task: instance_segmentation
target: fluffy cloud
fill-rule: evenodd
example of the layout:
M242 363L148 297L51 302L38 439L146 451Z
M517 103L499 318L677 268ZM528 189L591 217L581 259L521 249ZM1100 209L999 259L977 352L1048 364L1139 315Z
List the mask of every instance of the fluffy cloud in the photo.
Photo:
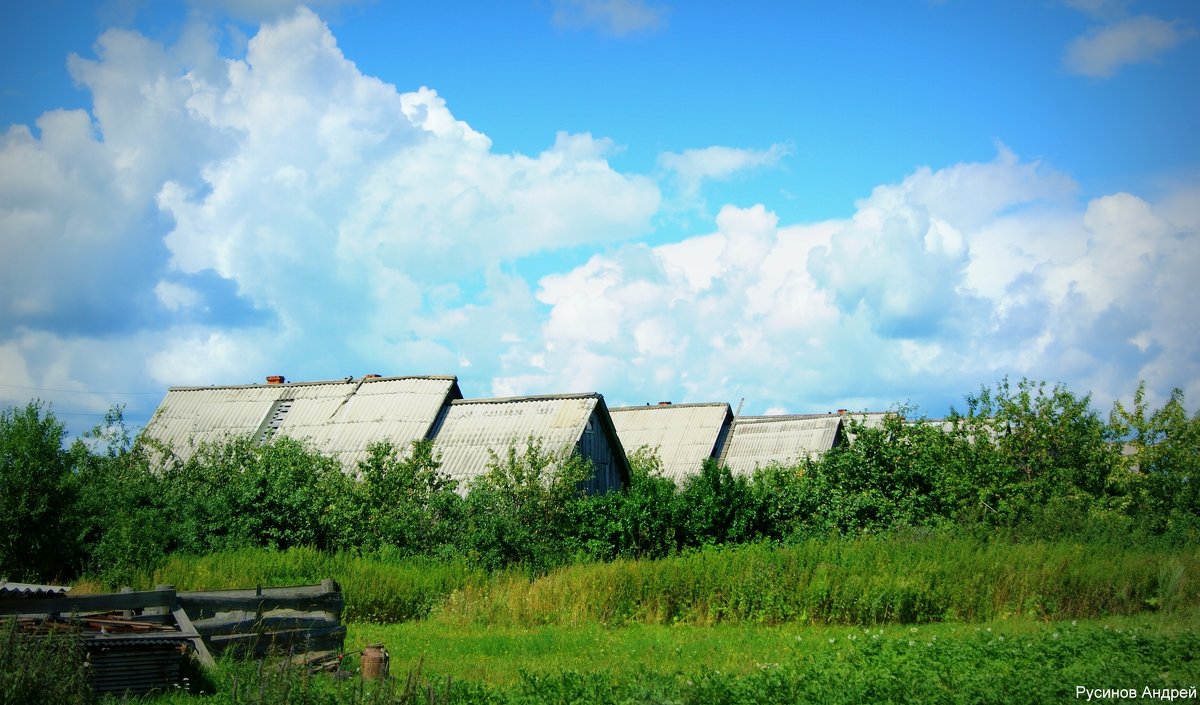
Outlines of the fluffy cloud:
M554 8L552 20L556 26L569 29L595 28L603 33L616 36L655 30L666 23L667 9L663 6L653 5L641 0L553 0Z
M99 37L94 60L71 57L71 75L93 95L93 111L46 112L33 129L15 125L0 140L0 232L8 261L0 281L0 344L37 330L58 331L60 346L84 348L124 338L137 354L117 357L140 369L141 385L224 380L237 368L315 377L361 372L360 364L395 371L452 372L521 327L513 316L529 316L535 300L502 271L503 263L556 248L621 241L647 231L659 204L659 188L650 178L617 173L605 161L612 143L589 135L560 133L540 155L494 154L489 139L454 117L435 90L402 91L362 73L342 55L326 25L308 9L261 27L240 59L222 58L211 30L193 24L172 47L159 45L134 32L113 29ZM24 356L32 347L10 345L6 354Z
M724 146L711 146L706 148L685 150L681 153L663 152L658 159L659 167L673 174L677 180L684 199L690 200L696 197L703 182L709 180L725 180L736 174L757 168L774 166L792 150L787 145L775 144L764 150L741 149Z
M164 384L252 382L271 372L307 380L365 373L462 373L465 393L473 395L601 390L614 402L747 399L746 411L884 407L898 400L948 399L1008 372L1057 379L1111 398L1145 378L1159 394L1183 384L1192 400L1200 396L1200 331L1189 306L1199 261L1200 195L1193 190L1149 200L1121 192L1078 204L1070 177L1001 149L993 162L918 170L898 183L878 186L842 221L787 225L765 207L721 207L712 232L653 247L637 242L663 209L657 181L617 171L607 161L615 145L589 134L546 135L547 147L538 154L498 154L429 87L406 92L359 72L315 13L303 9L261 28L238 59L223 58L209 29L193 25L170 47L125 30L104 33L91 60L72 58L71 74L94 98L92 111L49 111L33 127L13 126L0 139L0 236L6 257L0 284L0 392L17 402L32 388L62 391L63 407L99 413L111 402L128 402L145 418ZM779 162L785 146L759 151L717 147L661 156L659 177L694 186ZM586 263L530 281L518 272L540 252L598 250Z
M536 296L550 307L540 346L528 345L524 357L537 365L513 365L497 386L571 387L580 380L596 388L619 390L618 402L642 403L683 389L687 400L748 399L746 410L820 411L840 407L885 407L895 402L952 398L1006 374L1049 378L1095 394L1103 406L1144 378L1162 394L1180 384L1193 399L1200 391L1200 333L1186 293L1200 261L1197 201L1176 196L1155 204L1128 194L1114 194L1077 206L1072 180L1036 162L1022 162L1004 148L993 162L920 170L899 183L877 187L847 220L783 228L764 207L722 209L716 232L661 247L623 246L571 271L543 278Z
M1086 35L1074 39L1066 48L1063 59L1064 66L1073 73L1096 78L1112 77L1121 66L1149 61L1187 38L1191 34L1176 23L1149 16L1135 16L1116 21L1092 30Z

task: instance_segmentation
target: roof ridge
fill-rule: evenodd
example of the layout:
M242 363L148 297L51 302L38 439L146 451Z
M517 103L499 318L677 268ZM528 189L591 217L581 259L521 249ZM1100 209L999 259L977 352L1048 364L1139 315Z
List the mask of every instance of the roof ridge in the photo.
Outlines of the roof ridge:
M326 385L355 384L362 382L369 383L389 381L412 380L429 380L452 381L457 383L457 375L399 375L397 376L362 377L354 377L325 380L312 380L280 383L280 384L261 383L193 386L185 385L168 387L168 391L197 391L219 389L238 389L279 388Z
M618 411L625 411L651 409L664 409L698 407L722 407L731 408L728 402L688 402L686 403L654 404L609 407L609 412Z
M544 401L570 399L583 399L587 398L603 400L603 395L597 392L589 392L587 393L571 393L506 397L459 399L451 400L451 404L459 405L493 403L515 403L533 401Z

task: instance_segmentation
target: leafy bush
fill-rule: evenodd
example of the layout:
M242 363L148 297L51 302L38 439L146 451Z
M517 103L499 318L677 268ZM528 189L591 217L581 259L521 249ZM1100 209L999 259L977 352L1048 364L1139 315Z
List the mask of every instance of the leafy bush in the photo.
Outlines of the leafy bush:
M75 547L70 523L76 488L71 471L70 457L63 447L64 427L40 402L31 402L22 409L11 408L0 411L0 518L0 578L41 581L67 576L73 569Z
M465 505L464 531L459 539L470 559L489 570L517 564L538 572L563 563L573 556L578 546L575 520L578 515L577 503L583 495L581 486L592 473L591 464L575 453L566 454L546 450L538 439L529 438L522 453L513 445L508 448L503 458L493 454L487 473L472 483Z
M455 491L457 483L439 471L440 461L434 454L432 441L413 442L409 455L405 456L389 442L376 443L370 447L368 457L359 464L361 479L358 489L358 507L362 514L362 526L356 538L357 545L366 550L376 550L386 547L395 548L401 556L436 552L451 545L462 516L462 499Z

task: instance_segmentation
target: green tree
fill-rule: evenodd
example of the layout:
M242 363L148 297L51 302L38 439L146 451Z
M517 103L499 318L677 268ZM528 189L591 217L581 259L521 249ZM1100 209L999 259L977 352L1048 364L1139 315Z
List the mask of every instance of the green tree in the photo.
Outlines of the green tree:
M523 452L510 444L503 458L493 453L486 473L471 484L465 504L465 532L460 536L468 556L483 567L493 569L514 564L522 565L534 571L543 571L566 562L580 549L576 522L579 512L575 504L584 495L581 486L592 474L592 464L574 452L546 450L539 439L529 437Z
M1122 454L1117 472L1111 478L1115 492L1122 500L1121 507L1141 525L1154 533L1170 533L1193 542L1200 538L1200 411L1189 417L1186 411L1183 392L1176 387L1162 408L1151 411L1145 401L1145 381L1136 390L1131 408L1127 409L1118 401L1114 403L1109 423L1114 435L1128 452Z
M76 553L70 521L76 488L73 480L70 455L63 449L64 427L40 401L31 401L23 409L9 408L0 413L0 518L0 577L18 580L45 581L73 574Z
M688 546L716 545L746 541L755 536L755 511L753 506L749 479L744 476L734 476L728 467L711 458L702 463L700 472L687 478L678 496L679 529L682 543Z
M134 443L129 429L124 420L122 406L109 409L103 423L87 432L70 447L78 488L75 525L83 556L83 570L113 586L128 585L138 572L157 567L179 543L173 518L165 504L161 477L151 472L142 445Z
M1012 525L1044 520L1060 523L1067 514L1084 516L1095 506L1103 506L1110 490L1110 476L1116 467L1119 451L1112 442L1110 430L1090 404L1090 395L1076 396L1060 384L1048 390L1046 383L1023 379L1014 386L1005 378L992 390L984 387L979 394L967 396L967 414L951 413L956 433L968 439L976 448L975 480L985 486L985 500L999 522Z
M361 509L364 515L361 536L364 547L376 549L386 546L398 549L401 554L434 553L441 547L451 544L462 513L462 500L456 492L457 483L440 471L440 458L435 454L432 440L414 441L407 456L388 441L370 445L367 458L359 462Z
M658 454L643 446L629 456L631 474L630 483L620 491L578 498L576 505L581 513L577 521L585 554L594 560L609 560L620 556L642 558L659 558L667 556L677 549L680 535L677 512L678 508L677 487L674 481L664 476L661 461Z

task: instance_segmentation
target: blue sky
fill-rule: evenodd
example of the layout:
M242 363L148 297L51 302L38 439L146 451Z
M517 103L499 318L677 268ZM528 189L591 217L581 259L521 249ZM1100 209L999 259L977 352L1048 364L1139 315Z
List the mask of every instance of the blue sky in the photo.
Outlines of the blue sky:
M0 403L46 398L76 431L118 402L142 424L170 385L254 383L271 373L302 381L364 374L456 374L469 397L600 390L611 404L744 399L745 413L881 409L907 400L934 416L1005 375L1062 382L1106 409L1145 379L1155 401L1181 386L1193 405L1200 396L1200 318L1194 310L1200 261L1200 10L1191 2L1068 0L1064 2L676 3L635 0L534 0L512 3L323 2L300 7L282 0L198 0L193 2L9 3L0 12L0 267Z

